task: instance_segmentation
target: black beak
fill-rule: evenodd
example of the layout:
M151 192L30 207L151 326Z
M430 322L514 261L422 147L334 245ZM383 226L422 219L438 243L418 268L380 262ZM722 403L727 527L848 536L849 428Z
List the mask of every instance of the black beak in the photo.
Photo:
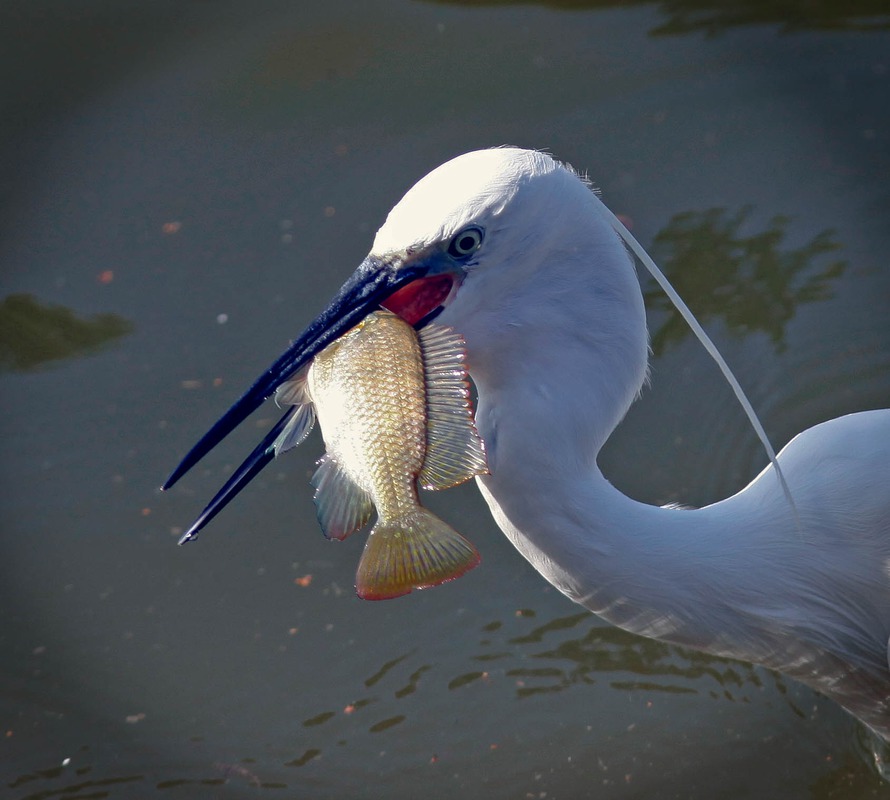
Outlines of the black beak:
M427 274L430 265L421 263L409 265L398 259L385 260L369 255L342 287L329 305L292 344L251 386L191 449L162 486L162 490L168 489L272 395L280 385L310 363L318 353L357 324L400 288ZM291 408L234 473L180 540L180 544L190 540L245 486L274 458L273 443L292 413Z

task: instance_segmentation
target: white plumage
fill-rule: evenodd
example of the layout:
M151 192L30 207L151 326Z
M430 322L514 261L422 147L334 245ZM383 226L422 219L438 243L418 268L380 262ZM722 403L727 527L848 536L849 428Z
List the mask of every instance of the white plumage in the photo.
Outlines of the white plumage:
M699 510L660 508L636 502L619 493L598 470L596 455L642 388L647 372L648 338L640 285L617 222L575 172L540 152L505 148L466 153L422 178L391 211L369 255L318 318L189 452L164 486L169 487L280 386L306 366L326 346L382 304L418 325L434 315L465 338L470 372L478 391L477 426L486 444L490 475L476 479L497 523L531 565L564 594L609 621L635 633L779 669L831 697L890 741L890 410L869 411L832 420L799 434L777 458L795 505L790 503L773 462L740 493ZM276 439L292 420L288 411L215 497L182 539L191 538L274 457Z
M477 425L487 445L491 475L477 480L499 526L531 564L564 594L615 624L636 633L777 668L835 699L885 737L890 737L890 410L863 412L827 422L799 434L778 456L800 516L799 526L770 465L739 494L699 510L657 508L630 500L611 486L596 466L596 454L640 390L646 377L647 339L643 302L632 262L591 190L571 171L545 155L513 148L473 152L449 162L426 177L393 209L374 243L379 257L448 238L470 223L485 229L485 241L440 319L466 337L470 371L478 390Z

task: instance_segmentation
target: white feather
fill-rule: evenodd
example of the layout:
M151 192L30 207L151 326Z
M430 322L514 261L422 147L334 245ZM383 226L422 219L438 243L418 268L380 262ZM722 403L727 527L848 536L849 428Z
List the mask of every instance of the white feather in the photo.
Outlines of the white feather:
M541 153L510 148L469 153L445 164L420 181L392 211L373 244L376 255L397 254L447 238L468 223L482 227L486 236L460 287L438 319L465 337L471 375L478 389L477 425L486 445L491 474L477 480L497 522L518 549L558 590L614 623L637 633L782 670L831 697L890 739L890 575L890 410L874 411L834 420L801 433L778 456L798 519L771 464L746 489L723 501L698 510L653 507L628 499L611 486L596 466L597 453L641 389L647 374L647 336L643 301L633 265L608 211L575 173Z

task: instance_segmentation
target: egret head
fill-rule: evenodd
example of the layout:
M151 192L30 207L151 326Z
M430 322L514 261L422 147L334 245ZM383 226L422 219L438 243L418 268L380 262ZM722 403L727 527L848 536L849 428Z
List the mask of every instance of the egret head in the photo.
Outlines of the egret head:
M419 181L394 207L377 234L366 264L410 278L380 303L418 327L435 318L459 332L466 340L471 373L480 389L482 381L504 385L507 370L514 376L524 361L532 371L558 351L570 359L577 349L585 352L585 369L620 377L632 400L644 375L647 343L642 298L632 261L604 213L604 205L572 169L539 152L514 148L500 148L467 153L444 164ZM628 399L623 396L609 403L616 411L600 416L609 422L623 415Z
M570 169L543 153L515 148L499 148L466 153L442 165L418 182L392 210L376 236L370 253L332 299L328 306L194 447L164 485L166 489L236 427L283 383L309 364L316 354L382 305L419 328L447 309L447 322L467 338L470 327L488 322L488 331L503 327L504 311L536 306L526 301L537 297L530 282L549 287L560 284L559 269L577 267L585 250L576 233L591 228L591 207L599 202L584 182ZM624 255L613 232L608 232L610 245ZM629 260L624 260L635 283ZM570 290L570 281L565 281L564 293ZM549 268L553 274L540 275Z
M500 148L472 152L455 158L434 170L413 186L392 210L377 234L366 263L392 273L394 280L403 285L382 301L382 305L400 315L412 324L422 324L455 300L461 285L471 273L482 271L491 273L506 263L517 263L515 251L528 236L523 233L534 228L534 210L544 211L547 177L565 169L543 153L513 148Z

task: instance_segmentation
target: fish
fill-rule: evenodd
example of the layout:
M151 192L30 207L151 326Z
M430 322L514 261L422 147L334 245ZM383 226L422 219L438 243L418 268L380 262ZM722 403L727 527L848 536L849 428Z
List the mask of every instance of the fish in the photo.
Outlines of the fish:
M381 309L371 314L317 355L308 367L276 391L278 405L293 405L293 413L274 443L276 456L303 442L317 417L326 449L311 480L318 519L325 537L341 540L366 526L375 509L378 517L369 534L356 573L356 592L360 598L372 600L388 599L453 580L480 564L478 550L462 535L421 505L417 488L446 489L488 471L484 445L474 423L464 340L451 329L431 323L418 331L395 314Z

